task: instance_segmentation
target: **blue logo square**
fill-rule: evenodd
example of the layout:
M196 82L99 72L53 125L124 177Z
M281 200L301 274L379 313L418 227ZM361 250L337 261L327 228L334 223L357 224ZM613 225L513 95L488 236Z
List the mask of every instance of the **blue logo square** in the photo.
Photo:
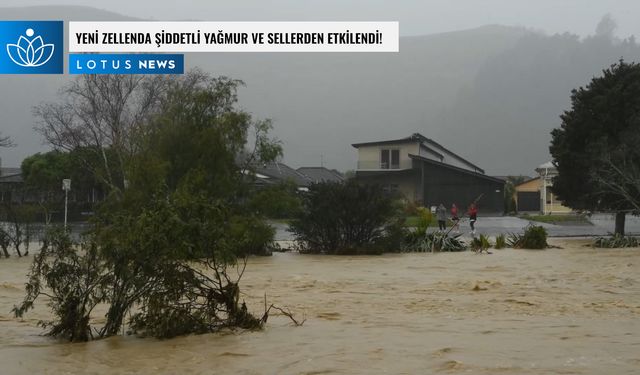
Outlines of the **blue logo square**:
M64 50L63 37L64 25L63 21L0 21L0 74L63 74L63 56Z

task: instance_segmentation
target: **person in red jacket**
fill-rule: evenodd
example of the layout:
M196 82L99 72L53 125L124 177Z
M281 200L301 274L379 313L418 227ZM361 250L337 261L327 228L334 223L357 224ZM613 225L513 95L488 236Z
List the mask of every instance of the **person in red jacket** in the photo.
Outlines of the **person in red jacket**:
M454 224L453 226L456 231L456 233L459 232L459 222L460 220L458 214L458 209L455 203L453 203L450 210L451 215L451 219Z
M472 232L473 235L475 235L475 224L477 220L477 213L478 211L476 206L473 202L469 207L468 211L468 215L470 220L470 225Z

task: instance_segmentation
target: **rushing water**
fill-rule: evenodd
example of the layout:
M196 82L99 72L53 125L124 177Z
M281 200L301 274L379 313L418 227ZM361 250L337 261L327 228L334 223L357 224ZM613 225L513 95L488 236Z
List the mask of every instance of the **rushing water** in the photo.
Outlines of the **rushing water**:
M37 320L47 318L47 309L41 305L24 320L13 319L9 311L22 297L22 285L31 259L0 259L0 374L415 374L640 374L640 249L596 250L572 243L560 243L565 248L542 251L496 250L491 256L462 253L385 255L377 257L343 257L276 254L272 257L252 258L241 285L252 311L262 313L264 292L270 303L288 307L298 317L306 316L307 320L302 327L293 327L285 317L271 317L265 331L188 336L164 341L131 337L116 337L88 343L71 344L40 336Z

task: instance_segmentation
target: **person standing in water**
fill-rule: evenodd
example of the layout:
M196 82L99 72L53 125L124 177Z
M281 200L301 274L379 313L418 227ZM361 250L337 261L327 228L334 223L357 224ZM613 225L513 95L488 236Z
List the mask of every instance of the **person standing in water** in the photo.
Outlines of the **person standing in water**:
M458 231L459 233L459 222L460 220L458 214L458 209L455 203L453 203L450 210L451 215L451 219L453 223L453 226L457 233Z
M445 206L441 203L438 207L436 211L437 221L438 219L439 230L442 231L446 230L446 210Z
M472 203L469 207L468 211L468 215L470 220L470 224L471 230L472 235L475 235L475 224L477 220L477 213L478 211L475 203Z

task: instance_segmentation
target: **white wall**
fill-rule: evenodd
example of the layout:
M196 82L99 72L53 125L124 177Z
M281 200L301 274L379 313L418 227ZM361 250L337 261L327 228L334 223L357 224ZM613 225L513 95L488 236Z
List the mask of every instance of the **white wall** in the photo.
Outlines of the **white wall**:
M400 150L400 169L411 168L411 160L408 155L410 154L419 155L419 142L410 142L412 143L382 145L362 146L358 148L358 169L380 169L380 151L383 149L387 149L391 150L396 149Z

